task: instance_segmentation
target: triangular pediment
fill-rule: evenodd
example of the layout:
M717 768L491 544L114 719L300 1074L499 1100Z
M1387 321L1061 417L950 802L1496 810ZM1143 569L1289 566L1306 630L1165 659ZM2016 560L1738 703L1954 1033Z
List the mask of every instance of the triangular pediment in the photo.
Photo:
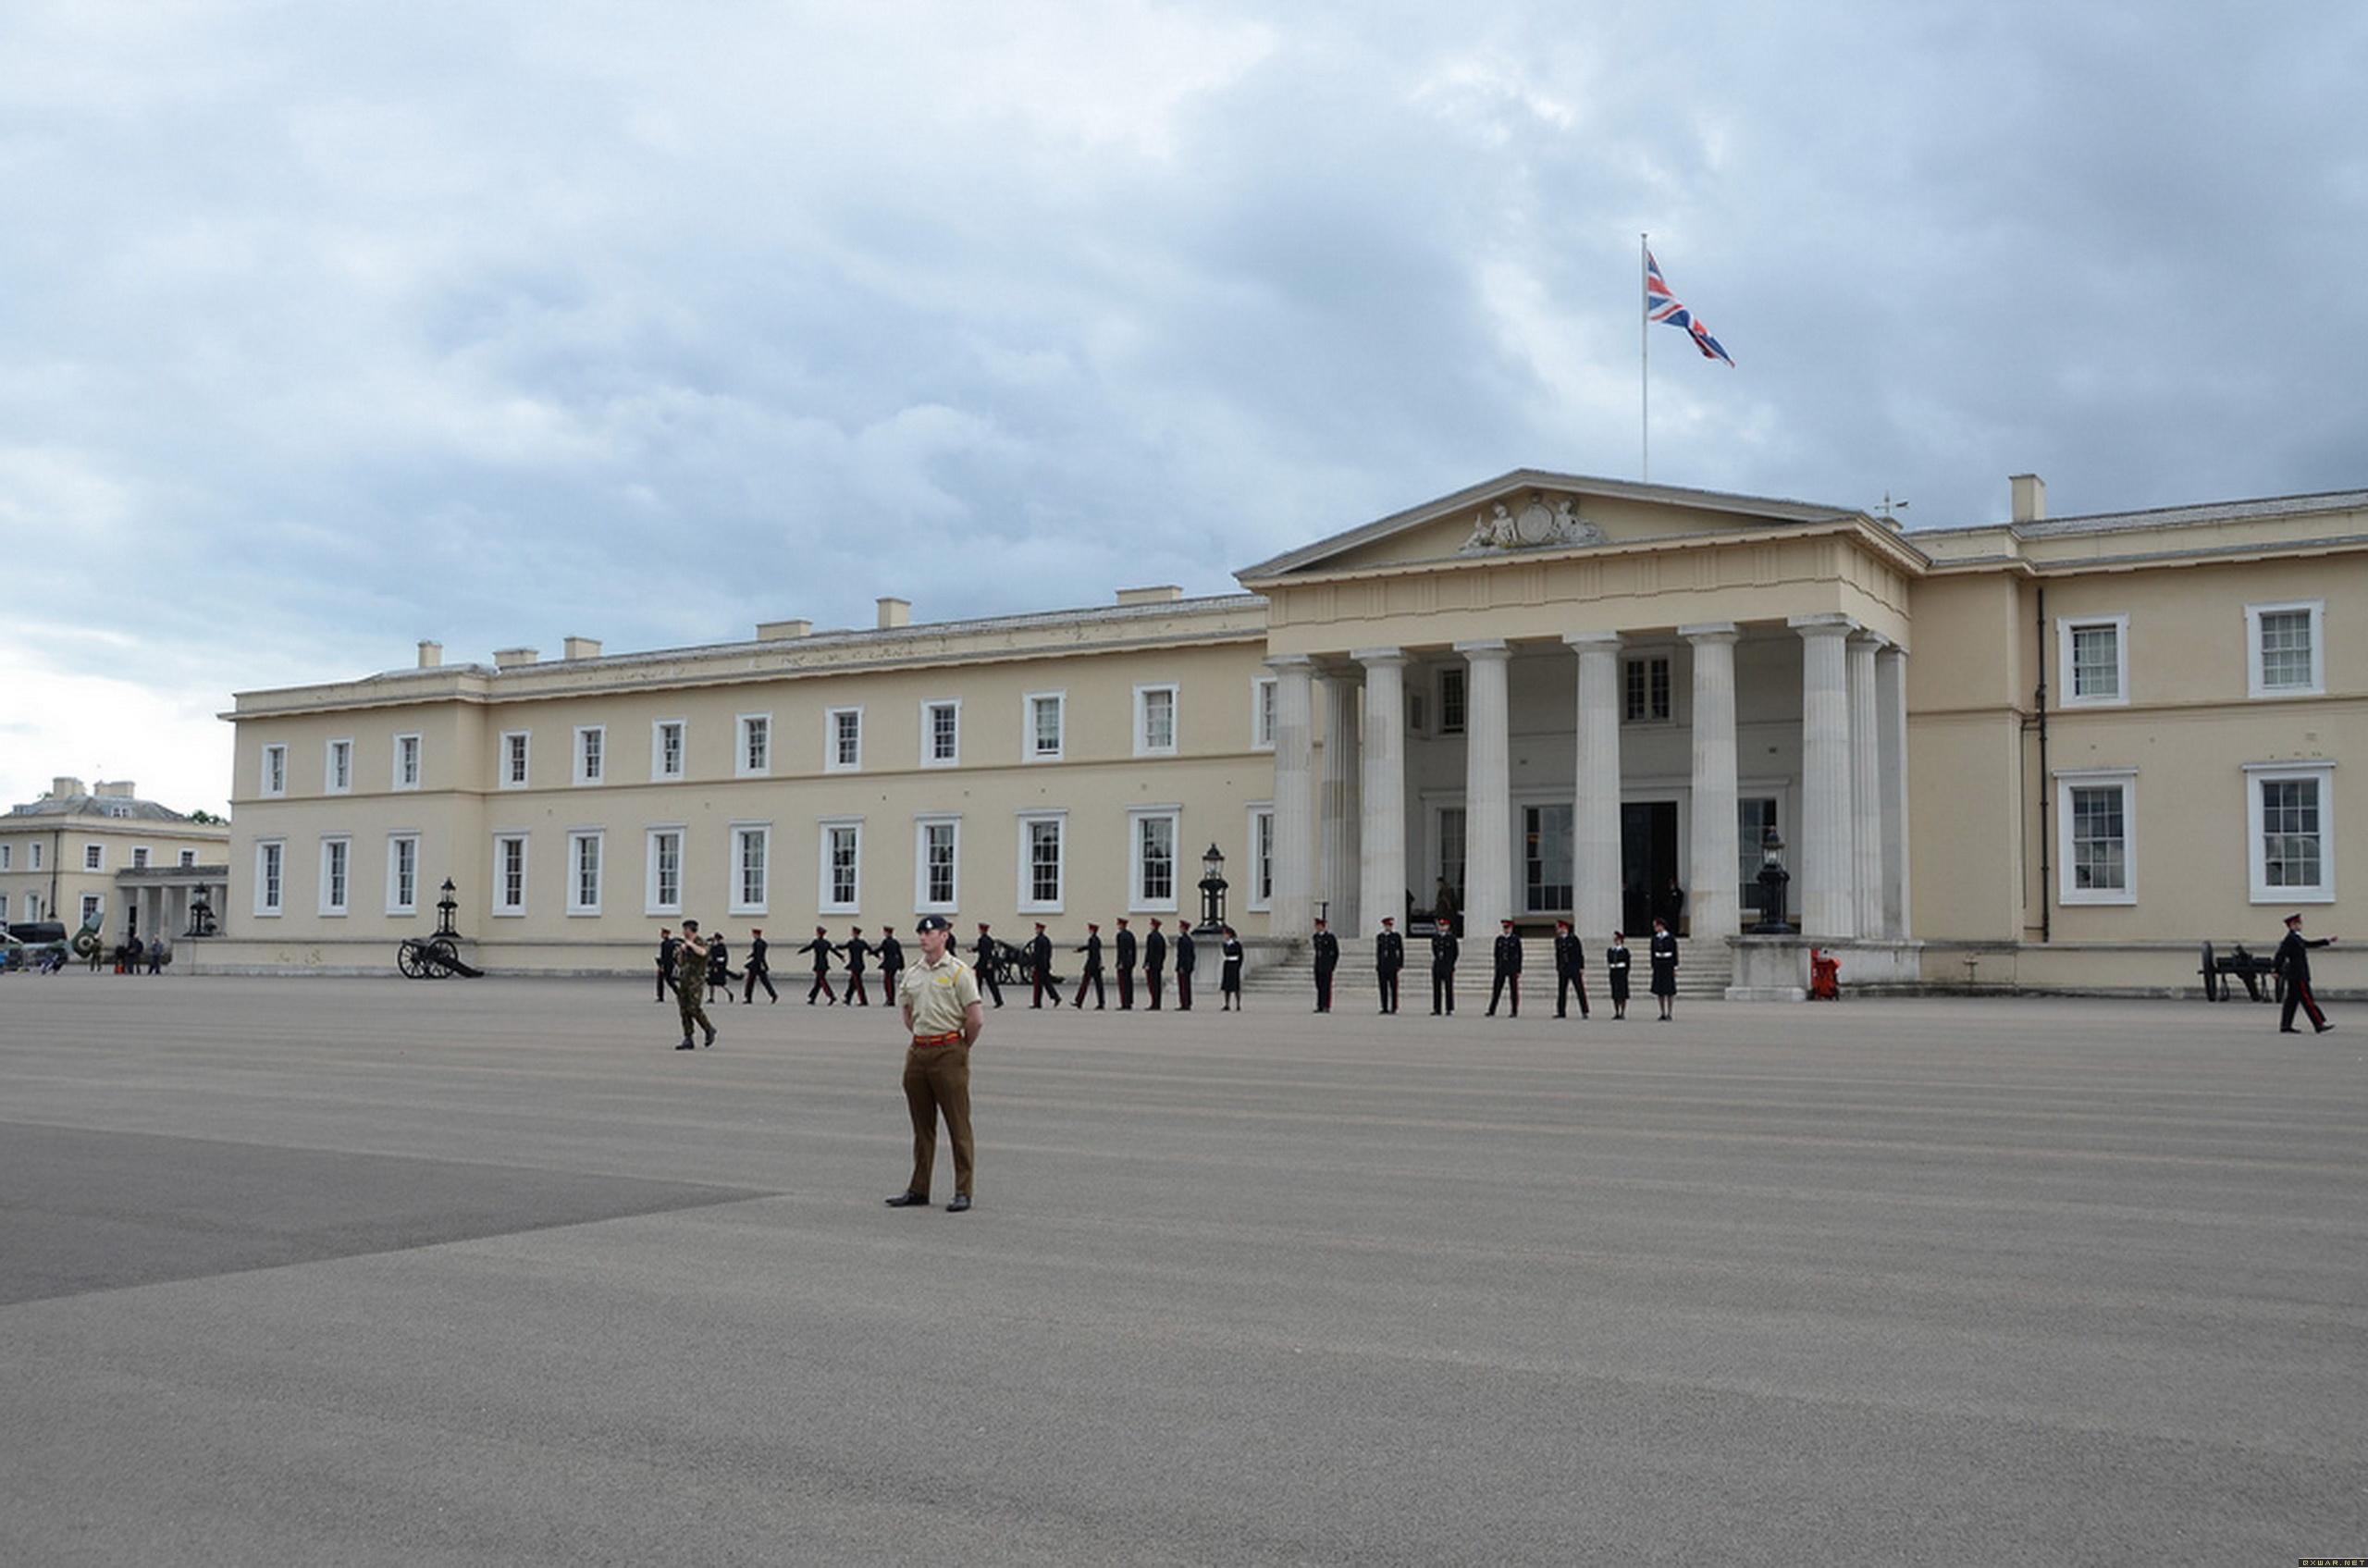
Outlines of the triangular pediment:
M1839 521L1860 514L1848 508L1520 469L1474 487L1340 533L1236 573L1245 587L1283 578L1308 578L1476 558L1511 558Z

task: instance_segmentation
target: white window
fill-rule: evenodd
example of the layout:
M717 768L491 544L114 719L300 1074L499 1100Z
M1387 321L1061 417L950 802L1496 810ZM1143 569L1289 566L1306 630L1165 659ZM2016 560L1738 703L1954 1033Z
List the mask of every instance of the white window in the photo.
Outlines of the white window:
M920 762L923 767L944 767L957 765L959 756L959 721L960 704L958 699L941 699L923 703L921 709Z
M2320 695L2324 690L2322 646L2324 601L2312 600L2247 605L2249 692L2253 697Z
M388 836L386 912L389 915L413 915L417 909L418 835L411 833L395 833Z
M254 914L260 917L278 917L283 912L285 843L276 840L264 840L256 844L256 862Z
M605 763L605 725L577 726L574 731L574 782L579 785L598 784L603 781Z
M353 741L348 737L327 741L325 763L325 792L332 794L349 793L352 786Z
M100 871L104 870L105 851L103 844L90 843L83 846L83 870L88 871Z
M1437 672L1437 733L1442 735L1463 735L1466 729L1467 668L1460 665L1441 665Z
M1174 755L1178 747L1178 688L1174 684L1135 686L1135 756Z
M81 920L84 924L95 927L99 922L99 917L103 908L103 901L99 895L86 894L81 896L80 908Z
M321 844L320 913L326 916L342 916L347 914L351 862L351 843L349 837L324 837Z
M30 856L30 870L38 871L43 869L43 858L44 847L40 842L33 842L29 845Z
M0 929L4 929L8 922L8 895L4 892L0 892Z
M2057 777L2059 902L2065 905L2135 905L2134 769L2060 771Z
M820 823L820 842L819 903L821 913L859 913L861 840L861 819L825 820Z
M497 916L523 916L525 911L527 879L528 840L526 834L499 834L494 839L493 900L491 912Z
M2333 834L2332 763L2248 764L2251 902L2258 904L2333 903L2336 897Z
M413 790L420 787L422 770L422 736L416 733L399 735L394 737L394 761L392 787L397 790Z
M1029 761L1056 761L1064 759L1066 692L1030 693L1024 699L1025 728L1023 759Z
M529 772L530 732L520 731L502 733L499 782L500 787L512 788L523 787L527 784Z
M2119 705L2128 701L2128 616L2058 619L2061 701L2065 706Z
M663 719L653 722L651 782L678 780L685 777L685 721L679 719Z
M916 909L922 911L949 911L957 907L959 818L949 816L917 818L916 843Z
M602 893L603 833L599 830L579 829L569 833L569 892L567 913L572 916L596 916L601 913Z
M263 796L275 797L284 796L286 789L287 769L287 749L285 744L272 744L262 747L260 790Z
M1180 814L1180 807L1137 808L1129 811L1129 911L1173 912L1178 908L1178 875L1176 857Z
M1062 912L1065 902L1065 858L1066 812L1023 813L1019 818L1018 910L1029 913Z
M191 868L196 865L196 850L189 848L182 848L179 854L179 865L183 868Z
M858 707L830 709L826 713L825 772L846 772L859 769L861 760L861 733L862 709Z
M1276 731L1277 678L1270 676L1253 677L1252 684L1252 749L1272 750L1276 743Z
M150 849L146 846L135 846L132 850L132 868L136 870L148 868L150 861Z
M1655 655L1623 661L1623 722L1667 722L1671 717L1671 661L1668 656Z
M762 915L767 913L771 825L767 823L734 823L731 833L732 852L730 912L735 915Z
M43 906L41 896L37 894L28 893L26 896L25 917L28 921L39 921L42 918Z
M0 843L0 871L6 871L11 869L13 858L13 845Z
M735 775L741 777L762 777L770 774L771 714L742 714L737 717L737 743L735 752Z
M645 911L652 916L682 913L682 877L684 829L679 826L662 826L647 829Z
M1251 911L1263 911L1270 909L1273 893L1274 812L1271 804L1259 804L1249 808L1247 841L1250 850L1244 907Z

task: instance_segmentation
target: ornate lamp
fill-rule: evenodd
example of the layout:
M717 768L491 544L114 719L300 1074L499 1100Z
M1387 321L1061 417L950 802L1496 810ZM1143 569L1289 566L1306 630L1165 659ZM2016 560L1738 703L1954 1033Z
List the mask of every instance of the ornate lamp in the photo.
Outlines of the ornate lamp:
M455 936L454 918L458 906L454 894L456 890L454 882L448 876L441 887L442 896L437 905L439 914L439 923L437 933L440 936Z
M1771 825L1766 832L1762 844L1763 864L1757 879L1761 893L1761 919L1754 929L1758 934L1792 934L1796 930L1786 919L1786 891L1790 877L1781 859L1785 845Z
M1203 899L1203 913L1200 932L1209 932L1220 930L1224 923L1224 898L1228 883L1223 875L1225 858L1214 841L1203 857L1203 876L1199 884Z

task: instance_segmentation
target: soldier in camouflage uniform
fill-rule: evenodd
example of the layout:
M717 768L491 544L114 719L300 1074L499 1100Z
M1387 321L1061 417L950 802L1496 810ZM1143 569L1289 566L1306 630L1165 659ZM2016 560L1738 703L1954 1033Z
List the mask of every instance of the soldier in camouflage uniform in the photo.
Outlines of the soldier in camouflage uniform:
M704 1031L704 1045L712 1046L718 1032L705 1013L703 1004L708 980L708 945L699 932L697 920L684 920L676 957L676 994L683 1025L683 1038L676 1049L686 1050L694 1047L693 1031L695 1026Z

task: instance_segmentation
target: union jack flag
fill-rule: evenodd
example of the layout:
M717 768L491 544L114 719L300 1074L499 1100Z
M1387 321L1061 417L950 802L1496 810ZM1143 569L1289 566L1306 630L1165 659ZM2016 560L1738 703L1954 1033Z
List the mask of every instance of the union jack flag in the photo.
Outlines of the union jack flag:
M1733 366L1735 363L1720 343L1680 301L1669 290L1657 262L1646 251L1646 311L1649 322L1666 324L1682 328L1688 333L1704 357L1720 360Z

